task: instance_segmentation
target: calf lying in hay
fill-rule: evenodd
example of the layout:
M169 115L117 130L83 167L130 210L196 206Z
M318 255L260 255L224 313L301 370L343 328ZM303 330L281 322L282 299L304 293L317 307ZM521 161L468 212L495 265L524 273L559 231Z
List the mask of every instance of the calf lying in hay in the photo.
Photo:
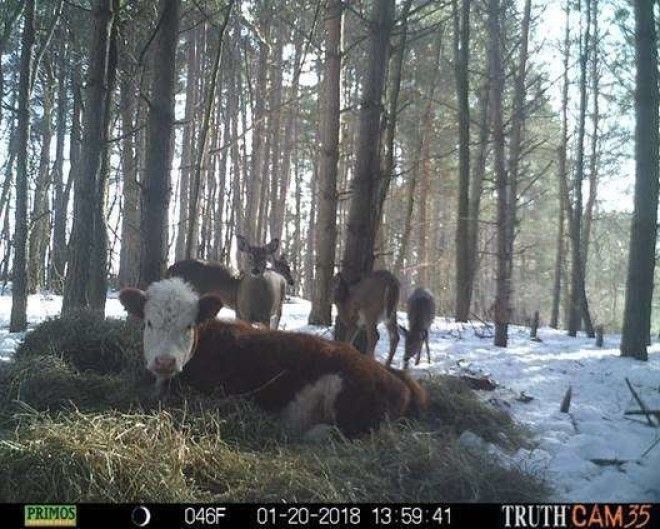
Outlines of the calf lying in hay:
M269 412L280 413L287 426L296 432L313 438L330 424L335 425L346 435L352 436L371 430L387 417L393 419L420 411L427 406L427 392L405 373L385 367L368 357L361 355L351 346L305 334L256 329L242 322L227 322L216 320L215 316L222 306L220 298L211 294L199 297L189 285L177 277L153 283L145 292L130 287L120 292L120 301L129 313L144 320L144 354L148 369L156 375L158 387L181 371L192 385L202 389L212 389L221 386L228 395L247 396Z

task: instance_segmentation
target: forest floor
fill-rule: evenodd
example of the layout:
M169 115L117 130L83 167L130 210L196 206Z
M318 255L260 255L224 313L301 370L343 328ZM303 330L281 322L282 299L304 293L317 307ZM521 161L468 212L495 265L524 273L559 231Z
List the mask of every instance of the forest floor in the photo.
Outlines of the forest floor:
M493 391L478 391L479 398L510 417L532 433L532 442L505 449L498 443L485 440L472 430L462 432L458 439L462 450L479 453L502 468L539 477L551 488L549 501L612 501L623 502L660 501L660 428L648 426L644 415L624 415L624 411L639 409L626 383L626 377L649 409L660 410L660 342L650 346L649 362L644 363L620 357L618 349L619 336L607 335L604 348L596 348L591 340L584 337L570 338L562 332L546 328L539 329L539 341L530 341L528 329L513 326L510 331L510 345L506 350L492 346L492 330L487 323L458 324L449 319L438 317L431 330L431 364L427 363L425 350L420 365L413 368L413 374L422 380L440 375L465 375L478 378L488 377L498 385ZM293 298L284 308L282 328L331 336L331 329L306 325L309 303ZM25 335L7 333L11 302L10 295L1 295L0 300L0 359L9 360ZM35 294L28 301L28 319L31 326L59 312L61 297ZM125 315L116 297L110 295L106 309L107 316L120 318ZM560 413L559 407L569 386L573 389L569 413ZM387 335L382 328L377 354L382 360L388 351ZM233 312L223 309L221 317L231 317ZM395 362L401 362L402 348L401 344ZM399 313L399 323L405 323L405 313ZM340 494L337 498L352 499Z

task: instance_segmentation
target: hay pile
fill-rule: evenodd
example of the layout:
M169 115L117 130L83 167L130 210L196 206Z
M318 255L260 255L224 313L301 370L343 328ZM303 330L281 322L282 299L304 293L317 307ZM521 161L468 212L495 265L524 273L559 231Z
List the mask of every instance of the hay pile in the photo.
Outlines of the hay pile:
M0 369L0 501L42 502L113 501L137 502L174 501L314 501L323 502L364 501L541 501L547 492L542 482L515 469L503 468L490 459L466 452L456 439L465 429L512 450L524 444L526 436L506 415L480 402L464 384L450 377L436 377L427 383L433 402L427 418L390 424L353 442L338 435L322 445L308 445L289 438L276 420L245 401L198 394L191 388L176 386L166 403L155 402L149 397L148 377L140 363L140 331L134 324L116 320L100 320L86 314L48 320L28 335L12 363Z

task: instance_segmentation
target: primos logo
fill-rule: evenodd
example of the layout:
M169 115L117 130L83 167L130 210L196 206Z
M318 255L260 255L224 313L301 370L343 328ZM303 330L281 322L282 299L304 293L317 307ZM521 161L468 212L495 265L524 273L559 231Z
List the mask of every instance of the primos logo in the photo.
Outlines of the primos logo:
M24 510L24 527L75 527L77 524L77 509L75 505L25 505Z

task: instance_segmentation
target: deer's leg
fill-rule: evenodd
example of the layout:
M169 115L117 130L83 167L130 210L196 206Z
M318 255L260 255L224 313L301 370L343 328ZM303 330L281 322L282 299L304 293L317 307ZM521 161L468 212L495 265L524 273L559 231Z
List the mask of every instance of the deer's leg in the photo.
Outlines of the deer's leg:
M346 331L345 337L346 337L348 343L352 345L354 344L360 331L360 327L355 325L350 325L352 326L347 326Z
M397 322L394 320L389 320L386 324L389 336L390 346L388 358L386 365L389 366L393 360L399 340L399 335Z
M375 323L374 325L369 325L366 327L367 337L367 346L366 351L367 355L373 357L375 353L375 348L379 337Z

